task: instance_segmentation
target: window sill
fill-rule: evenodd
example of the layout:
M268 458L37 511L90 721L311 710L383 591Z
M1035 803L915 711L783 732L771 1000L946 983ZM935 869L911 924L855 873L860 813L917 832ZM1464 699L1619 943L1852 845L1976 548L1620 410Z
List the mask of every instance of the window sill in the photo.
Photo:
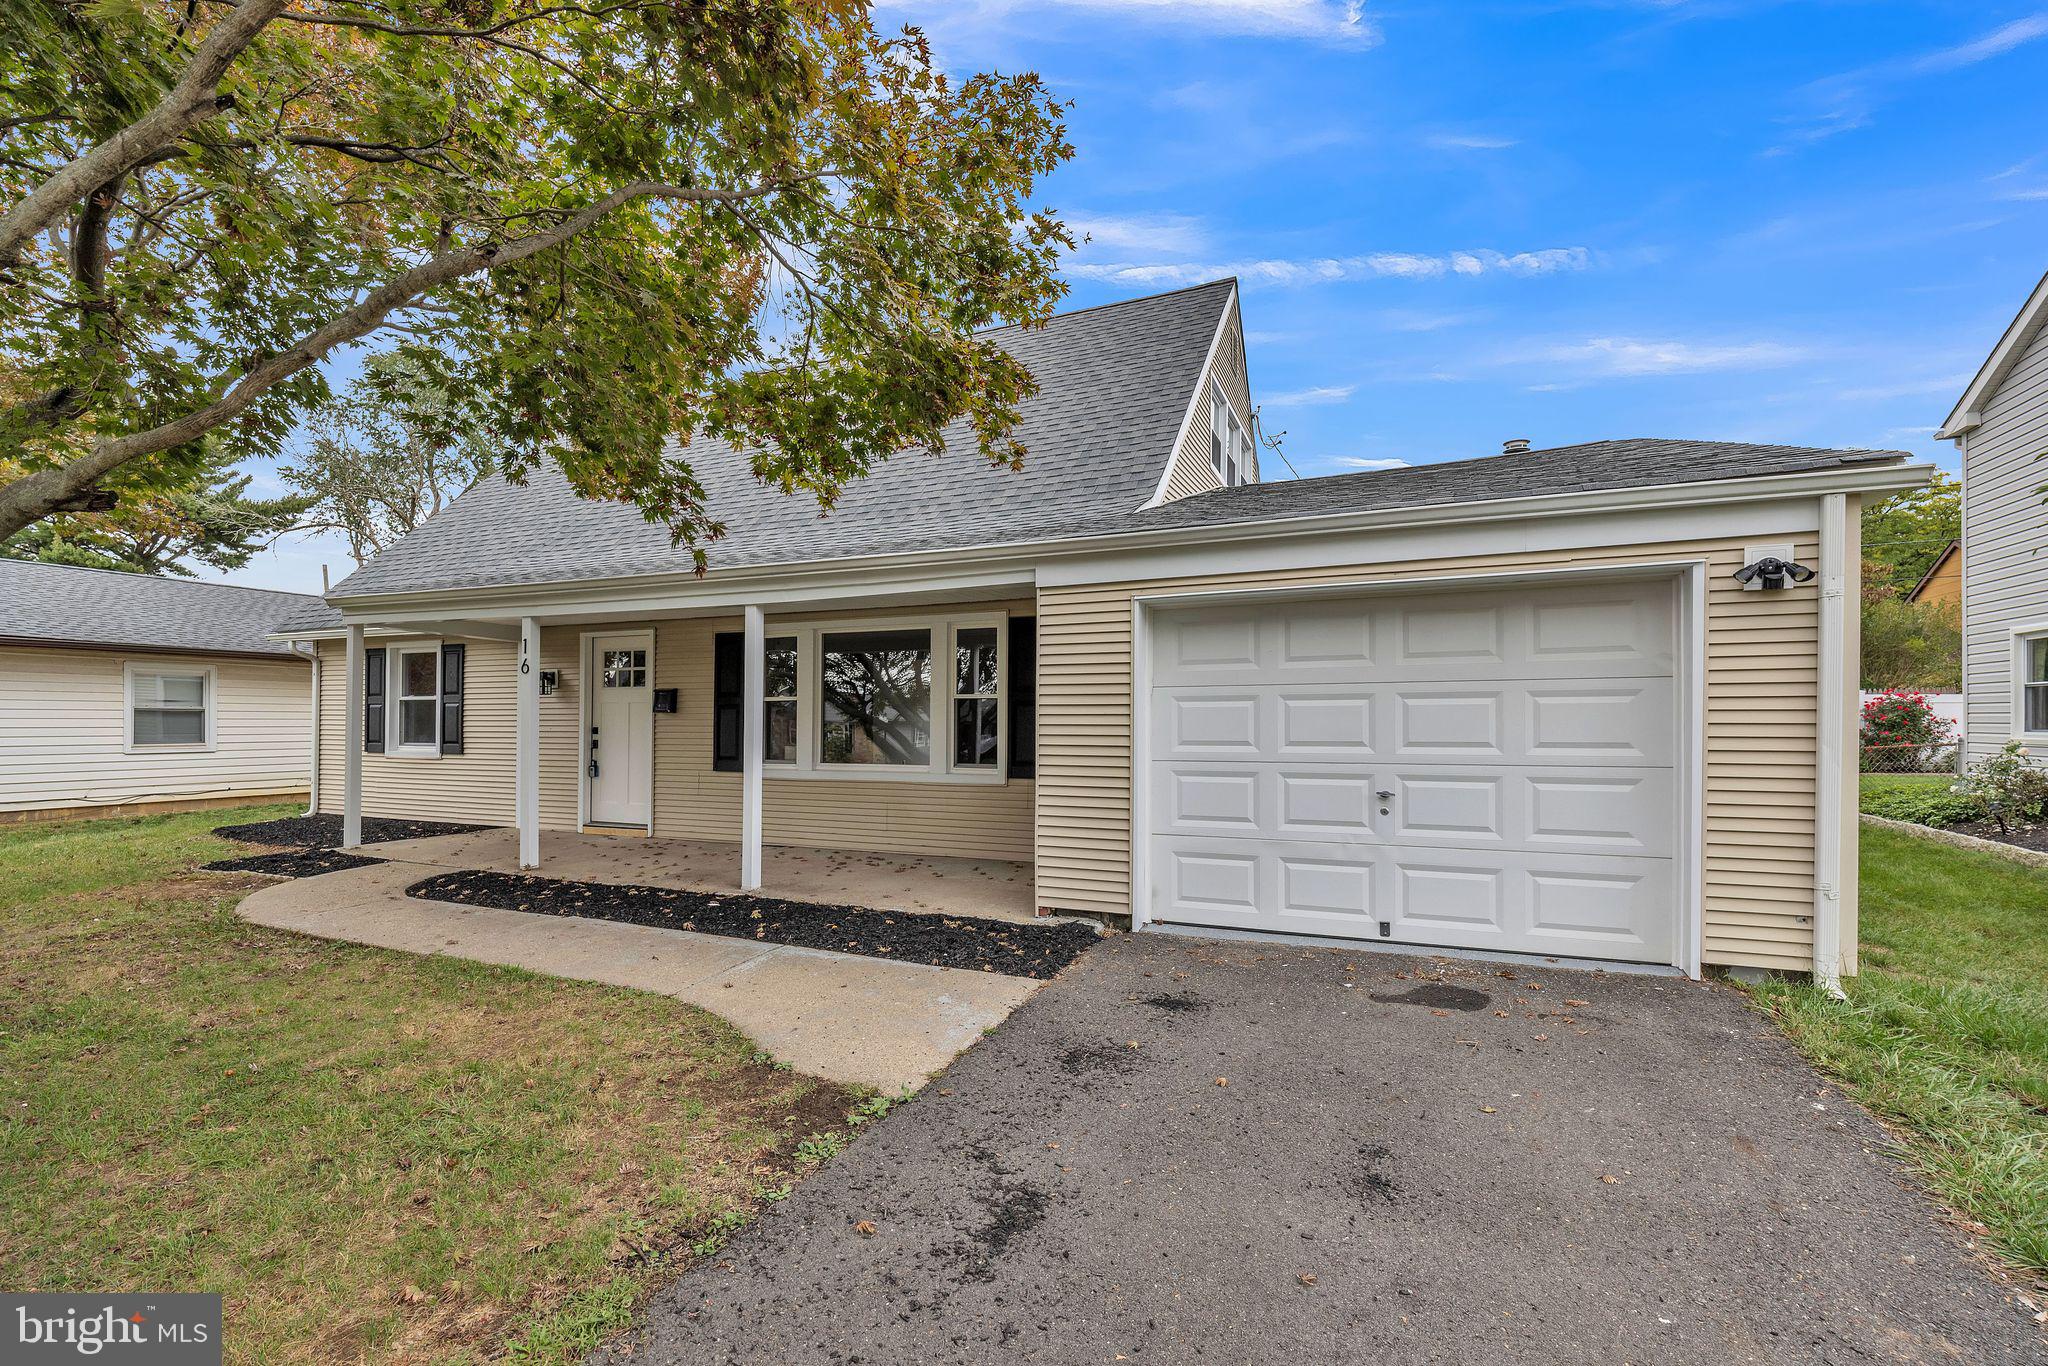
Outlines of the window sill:
M800 768L791 766L763 765L763 777L768 780L883 782L942 785L1001 786L1007 782L1007 776L1001 770L987 773L896 768L865 768L856 766Z
M123 753L134 755L167 754L191 754L216 752L217 746L211 743L190 743L136 744L131 742L123 746Z
M438 759L443 757L438 748L414 747L387 747L383 757L420 760L427 759Z

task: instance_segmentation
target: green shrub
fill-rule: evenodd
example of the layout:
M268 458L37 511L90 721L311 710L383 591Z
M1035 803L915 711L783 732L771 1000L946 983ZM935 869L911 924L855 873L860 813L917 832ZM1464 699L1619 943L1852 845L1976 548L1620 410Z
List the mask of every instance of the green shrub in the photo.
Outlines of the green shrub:
M2013 826L2035 824L2048 815L2048 770L2035 765L2027 747L2017 740L2008 741L1998 753L1972 764L1956 791L1970 799L1982 817L1994 821L2002 833L2010 833Z
M1979 819L1983 814L1975 799L1952 790L1953 783L1943 779L1910 783L1882 783L1866 777L1859 809L1865 814L1939 828L1951 827Z

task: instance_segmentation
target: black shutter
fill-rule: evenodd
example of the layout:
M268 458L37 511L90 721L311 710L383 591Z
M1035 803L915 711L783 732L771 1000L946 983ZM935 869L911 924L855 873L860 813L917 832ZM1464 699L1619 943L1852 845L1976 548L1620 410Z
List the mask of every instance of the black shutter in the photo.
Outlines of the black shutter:
M713 769L717 771L742 772L745 636L740 632L719 632L714 639L713 719L714 733Z
M464 696L464 680L466 660L466 646L462 644L443 644L441 654L440 753L444 755L461 755L463 751Z
M1009 620L1008 653L1008 774L1014 778L1036 778L1036 621L1030 617L1014 617Z
M381 647L364 651L363 744L365 753L383 753L385 749L386 722L385 715L386 650Z

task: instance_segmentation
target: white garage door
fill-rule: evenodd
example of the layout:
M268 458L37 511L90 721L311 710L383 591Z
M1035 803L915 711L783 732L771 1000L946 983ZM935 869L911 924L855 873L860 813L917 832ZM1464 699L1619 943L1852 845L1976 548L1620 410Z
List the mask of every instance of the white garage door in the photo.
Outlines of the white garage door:
M1150 917L1166 923L1662 963L1672 962L1676 936L1676 807L1675 588L1668 582L1603 582L1403 596L1362 595L1156 611L1153 618L1147 789Z

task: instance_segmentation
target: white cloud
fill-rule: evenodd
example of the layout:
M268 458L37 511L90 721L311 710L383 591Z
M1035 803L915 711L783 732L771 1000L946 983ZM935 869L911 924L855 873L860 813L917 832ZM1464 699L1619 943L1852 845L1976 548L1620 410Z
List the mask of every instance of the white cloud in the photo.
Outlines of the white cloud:
M1713 371L1770 369L1810 358L1811 351L1775 341L1699 342L1668 339L1657 340L1625 337L1596 337L1573 342L1549 344L1509 358L1509 363L1561 365L1602 377L1633 377L1698 373ZM1554 383L1535 387L1546 389L1557 387Z
M1538 275L1584 270L1594 264L1593 252L1582 246L1505 254L1490 250L1459 251L1441 254L1381 253L1332 258L1255 260L1230 263L1165 262L1075 263L1067 270L1080 278L1137 286L1162 287L1199 283L1231 275L1247 283L1300 286L1382 279L1430 279L1453 275L1473 277L1489 274Z
M1357 388L1353 383L1342 385L1319 386L1267 396L1262 399L1262 406L1276 407L1319 406L1340 403L1350 398Z
M1384 470L1411 467L1409 462L1402 459L1392 458L1333 457L1329 463L1360 470Z
M1208 245L1208 236L1201 220L1189 215L1166 213L1130 215L1098 215L1081 212L1062 216L1063 220L1078 239L1086 237L1082 250L1098 248L1173 255L1198 253Z
M2002 193L1999 198L2010 201L2027 202L2048 201L2048 186L2017 189Z
M1974 372L1956 372L1945 375L1901 380L1887 384L1877 384L1839 390L1831 396L1837 401L1860 403L1877 402L1901 398L1935 395L1960 396L1974 377Z
M1425 145L1439 150L1503 150L1519 145L1519 139L1481 134L1438 133L1424 138Z
M1867 125L1892 88L1925 77L1950 74L1998 57L2048 36L2048 10L2011 21L1966 42L1872 65L1813 81L1797 92L1806 112L1787 121L1798 125L1791 137L1794 144L1812 143ZM1791 150L1787 145L1770 148L1767 154L1776 155Z
M1364 0L877 0L876 11L912 23L942 24L949 29L1002 25L1021 14L1067 11L1117 17L1226 34L1289 36L1336 43L1375 44L1381 39L1377 27L1366 14Z

